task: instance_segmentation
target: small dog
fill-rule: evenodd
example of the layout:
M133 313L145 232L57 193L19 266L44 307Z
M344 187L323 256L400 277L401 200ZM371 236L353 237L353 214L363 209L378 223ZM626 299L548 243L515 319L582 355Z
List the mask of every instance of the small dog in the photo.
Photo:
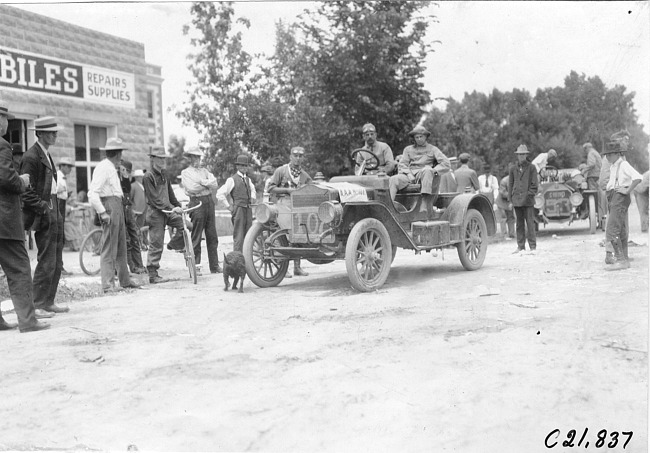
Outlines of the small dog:
M238 292L243 293L243 285L246 274L245 263L245 259L242 253L237 251L233 251L224 256L223 274L225 286L224 291L228 291L229 287L229 277L233 277L232 289L237 289L237 284L241 278L241 281Z

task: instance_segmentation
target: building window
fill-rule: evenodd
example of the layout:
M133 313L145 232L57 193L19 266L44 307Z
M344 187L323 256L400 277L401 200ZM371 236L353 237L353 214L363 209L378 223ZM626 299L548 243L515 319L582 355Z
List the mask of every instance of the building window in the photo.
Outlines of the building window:
M103 157L99 149L105 145L108 134L108 129L104 127L99 127L87 125L81 125L75 124L74 128L75 144L75 164L77 179L77 193L82 190L87 193L94 169L99 162Z
M20 149L23 153L27 151L27 131L26 122L21 119L14 119L8 121L8 127L6 135L2 137L11 144L13 149Z
M152 90L147 90L147 112L149 120L154 118L154 94Z

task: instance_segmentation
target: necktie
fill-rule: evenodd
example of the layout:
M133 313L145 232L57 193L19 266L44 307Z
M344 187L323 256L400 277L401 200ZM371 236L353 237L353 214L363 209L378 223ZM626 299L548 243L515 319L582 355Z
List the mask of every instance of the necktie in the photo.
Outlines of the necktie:
M486 188L489 187L489 175L486 175L485 180L485 186Z
M248 178L244 175L242 178L246 191L247 195L247 207L250 202L250 189L248 181Z
M56 177L58 176L56 171L55 168L54 163L50 154L48 152L47 154L48 158L50 163L53 177L54 181L56 182L58 178Z

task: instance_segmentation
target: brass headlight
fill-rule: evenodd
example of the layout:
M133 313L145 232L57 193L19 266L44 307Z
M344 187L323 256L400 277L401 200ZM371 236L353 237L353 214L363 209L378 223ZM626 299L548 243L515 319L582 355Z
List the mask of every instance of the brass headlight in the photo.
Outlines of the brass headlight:
M545 203L543 195L539 194L538 193L535 197L534 209L535 208L541 211L543 208Z
M334 226L338 226L342 219L343 209L339 202L333 201L327 201L320 204L318 211L318 216L320 220L324 223L328 223Z
M277 218L278 212L277 208L273 205L268 204L264 203L259 205L258 205L255 212L256 220L262 223L266 223L272 221L273 221Z
M575 191L572 195L571 193L570 200L571 204L576 207L581 205L583 201L583 197L580 193L576 192Z

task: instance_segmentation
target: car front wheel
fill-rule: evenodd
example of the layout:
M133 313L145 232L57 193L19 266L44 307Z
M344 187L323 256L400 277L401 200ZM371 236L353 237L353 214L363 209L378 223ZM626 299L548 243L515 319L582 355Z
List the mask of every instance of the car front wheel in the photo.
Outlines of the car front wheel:
M247 274L252 282L260 287L270 287L277 286L284 278L289 265L289 259L272 250L273 246L288 246L288 240L286 235L281 235L275 238L271 244L266 242L273 232L260 223L255 221L247 233L243 245L243 252L245 259Z
M469 209L464 218L461 233L461 242L456 245L460 261L465 269L471 271L479 269L484 262L487 250L487 227L483 216L476 209Z
M389 273L393 255L393 251L389 235L383 224L375 219L363 219L352 228L346 246L346 266L349 278L353 287L359 291L366 292L377 290L385 283Z

